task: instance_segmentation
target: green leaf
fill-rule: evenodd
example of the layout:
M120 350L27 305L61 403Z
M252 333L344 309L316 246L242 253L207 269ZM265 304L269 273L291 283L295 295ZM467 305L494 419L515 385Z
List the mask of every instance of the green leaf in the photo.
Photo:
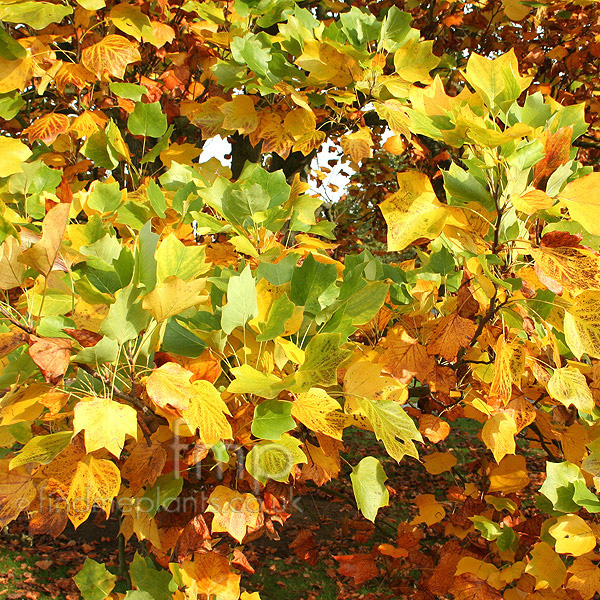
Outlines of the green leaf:
M119 97L137 102L141 101L143 95L148 94L148 90L146 86L131 83L111 82L109 85L109 90Z
M133 111L129 116L127 123L128 130L134 135L158 138L165 134L167 130L167 117L162 111L160 102L148 103L137 102Z
M163 218L165 217L166 203L166 199L159 186L154 182L156 181L152 180L148 183L147 192L148 198L152 207L156 213L158 217Z
M73 431L67 431L35 437L28 441L18 454L9 462L9 470L30 463L47 464L53 460L69 443L73 436Z
M263 277L270 283L277 286L290 282L294 273L298 257L292 253L275 263L264 262L260 262L256 271L256 278L258 282Z
M566 461L561 463L546 462L546 478L539 491L552 503L554 510L567 513L576 512L581 508L573 499L575 490L574 485L577 481L581 481L585 484L585 480L578 466Z
M276 400L266 400L255 407L251 430L252 434L256 437L261 439L274 440L280 439L283 434L290 430L295 428L296 424L294 420L291 416L292 404L291 402Z
M339 366L351 355L353 351L339 348L341 337L339 333L325 333L314 336L306 347L306 356L305 360L296 373L292 390L297 393L308 391L311 387L322 386L330 386L337 383L337 371Z
M286 293L275 300L272 305L268 315L267 321L261 329L261 333L256 336L256 340L260 342L272 340L281 335L284 334L287 321L292 318L295 310L295 305L289 299Z
M84 348L72 357L72 361L76 363L88 364L98 366L107 363L113 363L117 360L119 353L119 345L117 341L105 336L97 343L93 347Z
M132 583L139 590L144 593L150 594L152 600L172 600L173 593L177 588L172 576L168 571L156 569L152 560L148 557L145 558L136 553L129 569Z
M310 253L304 261L300 268L295 269L292 276L290 292L290 298L295 305L300 306L305 306L305 311L312 314L317 314L323 307L320 302L321 296L326 296L326 290L336 282L337 278L337 270L335 265L317 262Z
M231 43L230 47L233 58L236 62L247 66L258 75L266 76L268 67L271 57L270 53L263 44L264 39L252 34L247 34L245 38L238 36L234 37Z
M286 386L286 381L280 379L274 375L261 372L246 364L231 369L231 374L236 378L228 385L228 391L232 393L243 394L247 393L266 398L275 398Z
M151 517L154 517L161 507L167 508L173 501L177 499L181 492L183 487L183 478L179 476L178 472L168 473L159 477L156 481L154 485L147 489L143 497L144 501L143 506Z
M379 508L389 505L389 493L385 485L387 477L380 461L373 457L369 456L362 459L358 465L354 467L350 476L354 493L358 508L366 519L374 522Z
M116 579L116 576L109 572L104 565L86 557L83 568L73 578L82 595L85 600L103 600L110 594L114 587Z
M439 64L440 59L432 53L433 41L431 40L421 42L411 39L397 50L394 55L394 64L396 72L403 79L410 82L425 82L430 79L429 72Z
M107 183L97 182L88 196L87 203L89 207L102 213L107 212L112 212L118 209L122 199L122 194L118 182Z
M168 320L163 336L162 345L162 350L166 352L172 352L179 355L194 358L200 356L208 345L174 317Z
M147 591L135 590L128 590L123 600L154 600L157 598L154 594ZM171 598L172 594L168 596Z
M185 281L189 281L206 271L208 267L205 261L205 249L201 246L186 246L173 234L169 234L160 244L156 253L157 269L157 277L159 283L169 276L176 276Z
M267 441L254 445L246 457L245 463L246 469L253 478L264 484L269 479L282 482L287 481L294 465L308 462L304 453L300 448L301 441L286 434L278 441Z
M149 320L149 315L142 307L141 303L138 298L140 293L132 284L116 292L116 301L112 304L106 317L102 323L99 333L105 335L121 344L131 339L135 339L138 335L146 326Z
M257 297L255 282L249 264L239 276L234 276L229 279L227 291L227 303L223 308L221 322L223 331L229 335L237 327L244 327L247 322L258 314Z
M73 13L73 9L63 4L54 4L47 2L36 0L27 0L16 3L6 4L0 4L0 20L11 23L23 23L37 30L43 29L52 23L60 23L65 16Z
M0 118L4 119L7 121L13 119L26 104L18 92L17 91L0 94Z
M422 438L414 423L401 406L396 402L388 400L376 401L366 398L356 398L361 411L369 421L377 438L382 441L389 455L399 462L405 454L418 459L418 453L413 440L422 441Z
M12 61L24 58L27 54L25 48L18 43L10 34L0 27L0 57L6 60Z
M418 32L410 27L412 17L409 13L399 10L396 6L392 6L389 10L382 24L379 40L378 51L385 50L388 52L394 52L410 38L418 38Z

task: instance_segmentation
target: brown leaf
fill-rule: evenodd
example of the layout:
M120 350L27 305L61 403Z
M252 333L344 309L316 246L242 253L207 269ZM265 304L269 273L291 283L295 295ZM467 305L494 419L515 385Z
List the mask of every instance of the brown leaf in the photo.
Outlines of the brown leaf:
M28 336L23 330L15 328L7 332L0 333L0 358L5 356L28 341Z
M355 586L358 586L365 582L378 576L379 572L372 554L355 554L353 555L347 555L333 556L334 559L340 563L338 570L340 574L353 578Z
M502 600L502 596L499 592L484 581L470 573L464 573L456 578L450 590L456 600Z
M83 347L93 347L101 340L103 336L91 331L85 329L81 329L65 328L63 331L73 338Z
M39 368L43 375L46 382L55 385L61 380L66 372L69 365L72 344L71 340L62 338L42 338L32 335L29 336L30 346L28 352L32 359Z
M313 566L317 565L318 559L318 553L314 537L311 531L304 529L294 538L290 545L297 557Z
M145 486L152 486L161 474L167 459L167 454L165 449L155 441L150 447L145 442L141 442L134 447L129 456L124 463L121 470L121 474L124 479L128 480L130 492L134 495Z
M440 319L429 340L427 347L427 351L429 355L439 355L450 362L456 360L459 351L461 347L467 347L470 343L474 335L477 328L474 322L462 317L456 312Z
M197 515L190 520L181 533L174 550L175 555L177 556L179 561L184 559L191 554L204 547L206 542L211 537L209 529L202 515Z

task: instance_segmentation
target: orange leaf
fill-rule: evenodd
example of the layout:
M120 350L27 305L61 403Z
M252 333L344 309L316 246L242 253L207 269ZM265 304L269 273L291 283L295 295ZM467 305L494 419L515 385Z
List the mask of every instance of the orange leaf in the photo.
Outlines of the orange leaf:
M315 540L311 531L304 529L294 538L290 545L296 555L302 560L313 566L317 565L318 559L318 554Z
M41 338L32 335L30 338L30 346L28 352L32 359L39 368L43 375L46 382L52 384L57 384L63 377L66 372L69 365L72 343L70 339L58 338Z
M28 138L31 143L38 139L48 145L52 144L60 134L66 133L69 127L69 120L67 116L59 113L51 113L38 118L34 123L27 128Z
M401 548L395 547L390 544L380 544L377 549L383 555L398 559L399 558L407 557L409 553L405 548Z
M443 453L437 452L423 457L424 465L428 473L435 475L437 475L450 470L457 464L457 460L455 456L450 453Z
M419 418L419 431L428 439L433 443L437 443L446 439L450 432L450 425L446 422L438 417L433 415L424 415Z
M430 338L427 350L430 355L439 355L449 361L454 361L461 347L467 347L471 341L477 328L474 322L462 317L456 312L439 320L437 325Z
M107 79L113 77L123 79L127 65L142 60L136 44L124 37L120 35L113 34L106 37L97 43L84 49L82 53L82 62L83 66L101 78Z
M468 573L464 573L456 578L450 590L456 600L502 600L502 595L496 590L484 581L472 574Z

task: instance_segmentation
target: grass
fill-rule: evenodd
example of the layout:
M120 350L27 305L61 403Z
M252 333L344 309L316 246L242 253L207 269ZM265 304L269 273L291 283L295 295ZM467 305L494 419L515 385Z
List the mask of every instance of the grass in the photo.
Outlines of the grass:
M59 579L68 579L70 567L51 564L47 570L41 569L34 563L45 560L51 560L38 555L33 555L17 552L5 547L0 547L0 585L3 597L16 597L15 594L22 594L32 588L27 582L30 573L34 573L36 588L40 585L56 583ZM41 600L66 600L65 595L61 594L57 596L41 593L37 598ZM19 597L24 599L28 597L24 595Z

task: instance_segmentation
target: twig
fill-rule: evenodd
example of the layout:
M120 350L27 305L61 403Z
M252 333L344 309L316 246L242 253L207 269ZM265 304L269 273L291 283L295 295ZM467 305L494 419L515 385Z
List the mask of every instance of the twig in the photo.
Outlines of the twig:
M7 319L15 326L21 329L25 332L29 334L35 334L35 330L28 326L23 324L18 321L2 306L0 306L0 313Z

